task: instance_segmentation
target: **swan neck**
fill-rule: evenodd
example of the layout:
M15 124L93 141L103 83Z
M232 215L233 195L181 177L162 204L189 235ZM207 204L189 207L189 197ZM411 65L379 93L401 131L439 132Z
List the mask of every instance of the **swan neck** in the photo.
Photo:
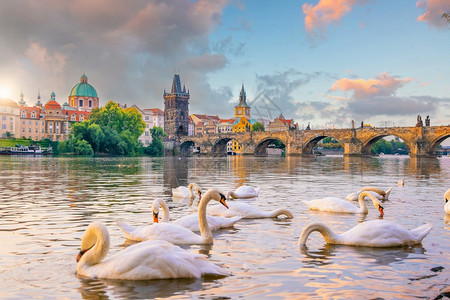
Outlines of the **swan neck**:
M89 227L83 236L82 241L82 245L84 240L93 241L94 245L89 247L89 243L86 248L88 249L79 262L83 262L88 265L93 265L99 263L107 254L109 250L110 244L110 237L106 227L102 226L95 226L95 223L94 226ZM85 248L81 250L86 250Z
M269 217L274 218L276 218L281 215L285 215L287 219L288 218L293 218L293 214L288 210L286 209L277 209L269 213Z
M170 220L170 211L168 206L166 202L162 199L160 201L160 205L162 208L164 216L162 222L169 222Z
M370 197L372 197L373 196L369 193L367 192L363 192L359 194L358 201L360 208L360 213L368 214L368 209L365 203L365 201L364 199L366 195Z
M325 224L319 223L313 223L304 227L298 241L298 246L306 245L306 242L310 234L316 231L320 232L324 238L326 242L332 244L336 241L337 237L335 233L327 226Z
M198 208L198 216L200 231L202 237L206 244L207 243L213 243L213 237L212 232L207 221L206 213L207 205L212 198L211 194L207 192L204 195L201 199Z

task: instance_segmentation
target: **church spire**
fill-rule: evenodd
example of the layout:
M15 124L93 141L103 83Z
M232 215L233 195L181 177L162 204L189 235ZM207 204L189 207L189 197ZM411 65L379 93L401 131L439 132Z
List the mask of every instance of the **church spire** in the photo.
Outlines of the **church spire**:
M177 94L182 93L181 84L180 78L178 74L174 74L174 76L172 86L171 93L173 94Z
M25 105L24 96L22 88L21 87L21 91L19 105L23 106Z
M42 106L42 104L40 100L41 99L40 92L40 87L38 91L37 101L35 105L36 106Z

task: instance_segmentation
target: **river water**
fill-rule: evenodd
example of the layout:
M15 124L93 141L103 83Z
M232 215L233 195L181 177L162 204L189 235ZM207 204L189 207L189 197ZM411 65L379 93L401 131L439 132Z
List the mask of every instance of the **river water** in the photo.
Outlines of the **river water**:
M450 157L418 160L402 156L383 156L371 158L317 157L234 157L95 158L24 157L0 157L0 299L42 298L47 299L99 299L141 298L208 299L212 298L277 299L365 299L378 297L388 299L433 298L450 283L450 217L445 216L443 194L450 186ZM76 259L80 246L80 239L89 222L100 221L106 224L111 236L110 255L130 245L114 222L120 219L138 227L152 223L151 204L156 196L165 199L171 208L172 220L189 213L185 206L172 200L171 189L195 181L204 191L214 187L226 192L245 184L260 188L259 198L246 201L264 210L285 207L293 213L294 219L267 219L241 220L231 229L215 232L213 246L186 246L189 251L206 254L209 260L228 270L233 275L222 278L210 278L144 281L120 281L84 279L76 275ZM319 233L313 233L308 241L308 251L301 251L296 243L304 225L317 221L325 223L338 232L343 232L361 222L378 218L379 214L370 203L368 216L309 211L302 201L329 196L341 198L367 184L385 189L394 186L390 199L384 203L385 213L384 219L396 222L409 229L431 221L435 226L419 246L381 249L345 246L328 246ZM397 180L405 178L405 187L397 187Z

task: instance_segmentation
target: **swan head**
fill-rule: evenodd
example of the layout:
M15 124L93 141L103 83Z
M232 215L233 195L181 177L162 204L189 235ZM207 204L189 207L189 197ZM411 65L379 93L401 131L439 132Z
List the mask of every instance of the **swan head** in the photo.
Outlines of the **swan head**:
M382 205L381 204L380 202L378 205L377 203L377 209L378 209L380 213L380 217L383 217L384 215L384 209Z
M210 200L215 200L222 204L223 205L228 209L229 208L226 202L226 196L217 190L213 189L210 189L205 193L201 199L201 202L207 202Z
M109 241L110 239L108 231L103 224L98 222L94 222L89 225L83 235L81 239L81 244L80 251L77 256L77 262L79 262L86 253L97 245L99 248L103 248L99 253L95 253L96 257L94 257L95 261L99 261L105 256L108 250L109 246ZM86 255L90 258L87 260L92 260L92 255Z

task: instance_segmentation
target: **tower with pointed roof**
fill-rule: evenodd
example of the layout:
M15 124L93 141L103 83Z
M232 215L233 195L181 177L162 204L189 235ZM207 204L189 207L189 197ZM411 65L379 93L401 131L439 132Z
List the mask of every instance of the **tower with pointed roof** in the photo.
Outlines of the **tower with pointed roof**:
M250 119L250 106L247 104L246 99L246 95L243 83L242 86L239 97L239 102L237 106L235 106L235 118L241 118L246 117L244 118Z
M18 103L20 106L25 106L26 102L25 104L23 90L21 89L20 99Z
M181 87L180 75L174 74L171 91L172 92L168 93L164 90L163 96L165 101L164 104L164 130L169 138L175 138L181 136L188 135L189 119L189 101L190 97L189 90L186 92L185 86Z

